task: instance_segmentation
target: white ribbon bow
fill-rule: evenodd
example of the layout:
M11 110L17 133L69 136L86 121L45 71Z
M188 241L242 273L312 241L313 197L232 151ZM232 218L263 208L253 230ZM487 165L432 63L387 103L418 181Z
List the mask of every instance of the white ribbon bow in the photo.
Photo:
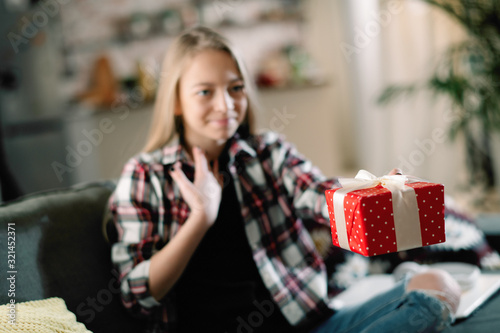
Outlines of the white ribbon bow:
M339 178L339 182L344 189L348 189L352 191L359 189L371 188L380 185L390 190L399 190L401 191L405 189L405 183L410 180L407 176L403 175L385 175L381 177L377 177L371 173L365 170L360 170L354 178Z

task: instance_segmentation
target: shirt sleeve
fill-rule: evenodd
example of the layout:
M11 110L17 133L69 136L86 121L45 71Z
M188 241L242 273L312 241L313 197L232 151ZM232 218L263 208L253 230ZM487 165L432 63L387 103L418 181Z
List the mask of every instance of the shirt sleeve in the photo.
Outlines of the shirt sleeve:
M133 158L125 166L116 188L109 201L109 211L117 231L117 242L112 245L112 262L119 271L122 300L125 307L134 315L148 315L154 307L161 305L151 296L148 283L150 259L155 249L161 247L158 231L158 217L160 194L155 192L148 166L140 163Z
M274 146L271 156L274 156L273 161L274 169L278 171L278 176L281 180L285 188L292 203L295 212L298 217L304 220L311 220L329 227L329 215L324 192L328 189L334 188L340 186L336 178L327 179L318 168L314 166L311 162L298 152L293 145L279 138Z

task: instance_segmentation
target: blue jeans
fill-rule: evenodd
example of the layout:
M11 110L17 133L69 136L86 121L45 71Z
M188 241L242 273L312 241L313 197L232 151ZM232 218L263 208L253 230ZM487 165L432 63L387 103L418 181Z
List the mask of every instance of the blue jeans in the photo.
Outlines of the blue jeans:
M415 290L408 292L405 291L407 279L397 284L393 289L374 297L370 300L364 303L349 307L342 308L312 331L310 333L359 333L361 332L366 333L395 332L399 333L422 332L439 332L448 326L453 320L444 304L438 299L424 292Z

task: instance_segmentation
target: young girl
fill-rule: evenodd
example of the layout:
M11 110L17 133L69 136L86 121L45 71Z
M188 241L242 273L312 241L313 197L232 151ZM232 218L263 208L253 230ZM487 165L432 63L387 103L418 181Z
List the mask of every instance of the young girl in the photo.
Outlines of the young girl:
M390 291L360 306L335 312L328 307L326 268L304 224L307 219L329 226L324 191L337 185L335 179L328 180L288 143L274 133L254 134L252 122L255 100L252 84L239 57L224 38L208 28L197 27L183 33L171 44L165 59L149 138L144 153L132 158L125 166L109 205L118 233L118 241L112 246L112 259L120 272L123 304L131 313L147 317L152 332L378 332L398 331L413 332L432 331L443 328L450 322L458 302L459 287L450 276L440 271L429 271L406 280Z

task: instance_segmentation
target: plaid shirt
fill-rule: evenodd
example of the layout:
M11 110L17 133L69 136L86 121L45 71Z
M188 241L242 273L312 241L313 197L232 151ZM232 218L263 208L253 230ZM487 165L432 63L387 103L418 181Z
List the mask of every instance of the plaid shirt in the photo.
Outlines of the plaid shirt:
M332 311L327 307L327 277L324 263L303 223L308 220L329 226L329 221L324 191L337 185L336 179L328 180L290 145L275 133L271 132L243 140L237 134L231 139L229 150L229 176L233 178L245 226L245 230L253 253L253 257L264 283L285 317L293 325L300 325L324 316ZM109 203L109 210L118 232L118 241L112 246L112 259L120 273L123 304L133 313L146 315L159 322L164 331L175 332L175 307L169 301L168 294L160 304L150 294L148 284L150 258L175 236L189 215L189 207L182 198L178 188L166 171L177 161L181 161L188 176L192 180L193 163L176 138L172 143L151 153L143 153L128 161Z

